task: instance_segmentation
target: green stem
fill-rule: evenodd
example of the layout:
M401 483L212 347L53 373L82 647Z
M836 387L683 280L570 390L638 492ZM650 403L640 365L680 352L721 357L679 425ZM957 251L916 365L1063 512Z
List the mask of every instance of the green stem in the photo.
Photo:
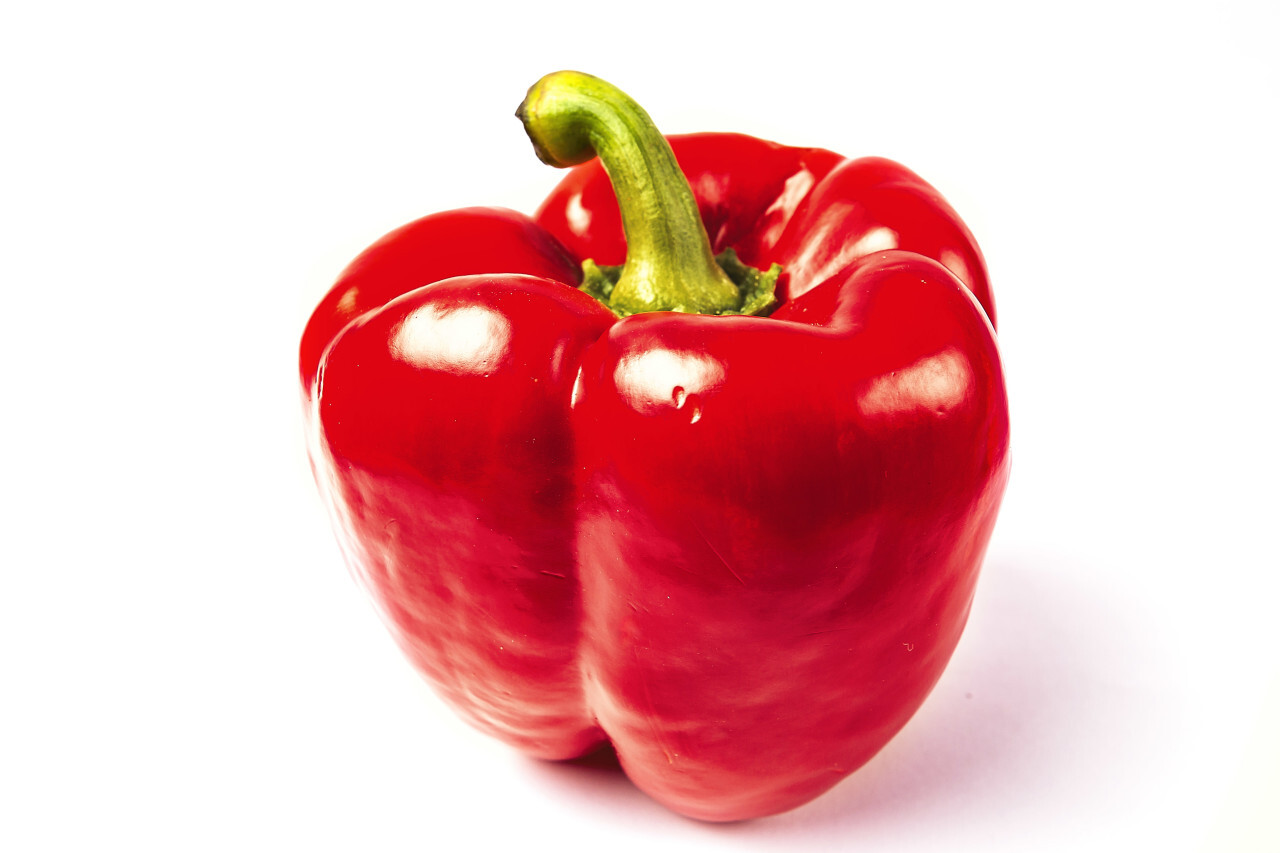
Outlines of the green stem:
M609 306L620 315L663 310L710 314L738 313L744 304L743 294L716 262L691 190L670 147L644 110L634 101L608 82L579 72L563 71L548 75L533 86L517 111L540 159L551 166L566 167L583 163L598 155L615 189L627 243L627 259L609 296Z

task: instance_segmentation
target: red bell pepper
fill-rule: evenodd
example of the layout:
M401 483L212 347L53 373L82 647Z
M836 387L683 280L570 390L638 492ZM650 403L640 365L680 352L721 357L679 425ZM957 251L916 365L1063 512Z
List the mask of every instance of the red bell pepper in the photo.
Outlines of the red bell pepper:
M353 262L315 311L302 338L301 365L313 466L350 565L371 593L401 647L447 702L474 725L538 757L567 760L610 743L636 785L679 813L707 820L743 819L788 810L822 793L871 758L911 718L941 674L960 637L1009 471L1007 405L985 266L970 233L932 187L899 165L719 133L663 139L639 106L602 80L562 71L534 85L519 113L541 158L555 166L576 166L532 219L506 210L470 209L428 216L384 237Z

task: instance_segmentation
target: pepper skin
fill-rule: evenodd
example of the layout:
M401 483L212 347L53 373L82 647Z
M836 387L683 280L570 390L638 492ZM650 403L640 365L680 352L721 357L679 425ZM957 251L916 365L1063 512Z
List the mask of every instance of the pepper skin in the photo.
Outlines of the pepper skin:
M603 81L570 72L548 75L521 108L539 156L557 166L579 163L538 211L535 221L509 211L472 209L427 217L383 238L351 264L319 306L304 332L300 364L313 468L350 566L372 596L393 635L441 696L473 725L535 756L558 760L584 755L608 742L635 785L677 812L704 820L740 820L793 809L827 790L870 759L922 705L959 642L1009 471L1007 404L986 271L972 236L935 191L901 166L735 136L639 137L646 169L629 175L634 158L614 141L611 109L636 124L644 112ZM782 265L777 306L768 317L735 315L731 305L685 314L670 309L704 297L724 276L700 259L732 246L745 263ZM620 316L578 287L580 262L626 263L612 298L629 286L655 306ZM645 188L672 186L670 197L644 197ZM679 288L720 277L691 297Z

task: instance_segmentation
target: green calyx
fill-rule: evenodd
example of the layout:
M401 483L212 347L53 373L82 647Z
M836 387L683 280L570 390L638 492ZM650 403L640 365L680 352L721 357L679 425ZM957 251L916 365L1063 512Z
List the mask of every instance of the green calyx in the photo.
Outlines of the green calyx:
M586 260L582 288L605 304L619 317L658 310L690 313L764 315L776 305L774 289L781 268L776 265L767 272L745 266L731 249L714 256L693 195L667 141L638 104L611 84L586 74L566 70L548 75L533 86L517 111L540 159L552 166L570 167L599 156L615 190L627 243L627 260L621 267L600 267Z
M775 263L767 272L747 265L739 259L735 250L728 248L715 257L716 262L738 291L740 300L736 306L713 312L686 312L691 313L711 313L723 315L767 316L777 305L775 290L781 266ZM625 266L599 266L589 259L582 263L583 279L580 289L597 299L621 318L636 313L614 305L612 297ZM660 310L684 311L679 305Z

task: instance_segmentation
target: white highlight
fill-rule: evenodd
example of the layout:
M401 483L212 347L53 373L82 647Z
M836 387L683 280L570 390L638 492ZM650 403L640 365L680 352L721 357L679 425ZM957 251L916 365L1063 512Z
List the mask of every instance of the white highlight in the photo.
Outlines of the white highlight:
M398 357L420 366L457 372L486 373L493 369L507 346L511 335L510 325L505 318L484 307L470 306L443 310L437 306L429 305L416 310L405 319L394 334L392 346Z
M893 415L923 409L943 414L959 405L965 398L974 381L972 370L967 360L956 350L948 349L934 355L923 358L906 368L876 378L861 399L861 408L868 415Z

